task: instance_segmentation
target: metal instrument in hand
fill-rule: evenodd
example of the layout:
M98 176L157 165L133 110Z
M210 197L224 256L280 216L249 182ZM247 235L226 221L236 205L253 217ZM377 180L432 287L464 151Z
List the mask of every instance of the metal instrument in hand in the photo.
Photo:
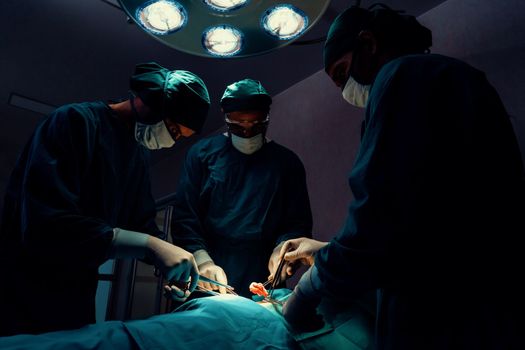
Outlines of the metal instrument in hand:
M275 272L273 276L273 279L266 282L271 282L271 285L269 289L269 299L274 300L273 297L273 292L278 285L282 283L281 278L282 271L285 265L285 260L284 255L283 255Z
M276 299L269 297L264 297L263 301L269 302L269 303L282 306L284 303Z
M220 287L224 287L228 293L235 295L239 295L235 292L233 287L226 284L221 283L212 279L206 277L202 275L199 275L199 280L205 282L216 285Z
M221 295L220 293L200 286L197 286L195 290L198 291L215 296Z

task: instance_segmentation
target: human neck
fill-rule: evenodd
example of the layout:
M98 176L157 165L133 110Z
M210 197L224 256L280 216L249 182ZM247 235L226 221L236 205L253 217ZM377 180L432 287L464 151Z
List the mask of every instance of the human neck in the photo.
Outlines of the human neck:
M110 109L115 113L116 118L123 122L127 127L131 129L135 123L135 119L133 113L130 100L127 100L113 104L109 104Z

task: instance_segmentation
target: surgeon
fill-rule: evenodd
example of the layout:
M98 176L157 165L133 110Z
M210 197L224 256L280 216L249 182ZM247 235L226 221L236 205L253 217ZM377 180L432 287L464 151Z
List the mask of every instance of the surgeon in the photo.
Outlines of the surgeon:
M367 9L352 7L340 14L330 28L324 47L325 70L348 102L365 110L365 127L359 151L349 179L354 198L341 231L329 243L303 238L288 241L282 247L281 254L289 261L302 261L312 266L302 277L283 309L284 318L294 329L314 329L323 325L315 310L322 297L340 301L358 298L368 291L378 290L376 333L376 349L517 349L523 346L523 330L518 321L523 317L523 285L521 281L524 256L519 240L525 231L523 216L525 209L524 171L516 139L507 113L497 93L487 80L484 73L457 59L427 53L431 43L431 32L412 17L384 8Z
M201 140L188 151L176 193L172 226L173 242L194 254L201 275L233 286L238 294L250 297L249 286L251 282L264 282L277 269L281 242L302 236L311 237L312 219L303 164L296 154L274 141L266 138L271 98L259 81L246 79L228 85L220 101L228 132ZM203 287L218 290L224 294L224 289L213 285L202 283ZM283 281L286 276L283 270Z
M169 281L191 281L189 291L172 288L173 297L183 299L195 288L198 278L197 266L191 253L157 238L161 233L153 221L156 213L150 189L146 151L172 147L179 140L201 130L209 107L209 96L203 81L193 73L182 70L169 70L153 62L137 65L130 81L131 98L118 102L92 102L71 104L60 107L40 123L29 140L15 166L6 192L0 240L2 276L0 302L1 334L34 333L77 328L95 321L95 297L98 267L109 258L138 258L155 265Z

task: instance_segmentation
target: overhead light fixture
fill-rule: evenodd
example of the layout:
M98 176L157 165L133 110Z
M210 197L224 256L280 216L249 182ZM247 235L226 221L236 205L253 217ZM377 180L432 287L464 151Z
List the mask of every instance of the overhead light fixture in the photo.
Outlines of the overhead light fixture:
M204 0L206 4L215 10L220 11L226 12L235 10L245 5L248 1L249 0Z
M12 106L28 110L40 114L47 115L54 111L58 107L42 102L38 101L34 99L20 95L15 93L10 93L8 100L8 104Z
M269 8L263 16L262 25L266 31L282 40L289 40L302 34L308 25L308 18L301 10L290 5L278 5L270 9Z
M242 47L242 33L238 30L230 26L223 25L210 28L205 31L203 35L203 45L209 53L215 56L225 57L232 56L239 52Z
M154 1L149 1L138 7L135 16L137 20L148 32L159 35L164 35L174 33L183 27L187 20L187 16L183 7L177 2L169 0L152 0Z
M118 0L120 5L132 20L136 22L151 35L165 44L178 50L191 54L208 57L230 58L254 56L272 51L290 44L309 30L320 18L329 5L330 0L205 0L155 0L151 1L135 0Z

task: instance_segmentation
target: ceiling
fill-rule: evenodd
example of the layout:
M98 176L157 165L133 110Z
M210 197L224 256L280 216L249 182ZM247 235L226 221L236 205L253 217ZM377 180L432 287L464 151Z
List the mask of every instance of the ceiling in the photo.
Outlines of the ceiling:
M129 75L137 62L156 61L170 68L191 70L202 77L207 84L212 102L209 118L201 135L206 135L223 125L217 103L226 85L234 81L248 77L260 80L271 94L275 95L311 75L322 68L322 43L307 45L293 45L259 56L237 59L219 59L194 56L177 51L164 45L127 20L125 13L119 8L117 0L3 0L0 16L0 72L3 80L0 86L0 116L3 126L0 130L0 144L2 169L10 169L27 138L43 115L9 105L9 96L13 93L56 107L66 103L127 97ZM319 22L298 41L314 39L324 36L334 18L355 1L333 0ZM419 15L440 4L445 0L384 0L386 4L396 9L403 9L410 14ZM176 150L169 150L157 153L152 160L161 159ZM363 8L376 1L362 1ZM0 174L4 183L7 175Z

